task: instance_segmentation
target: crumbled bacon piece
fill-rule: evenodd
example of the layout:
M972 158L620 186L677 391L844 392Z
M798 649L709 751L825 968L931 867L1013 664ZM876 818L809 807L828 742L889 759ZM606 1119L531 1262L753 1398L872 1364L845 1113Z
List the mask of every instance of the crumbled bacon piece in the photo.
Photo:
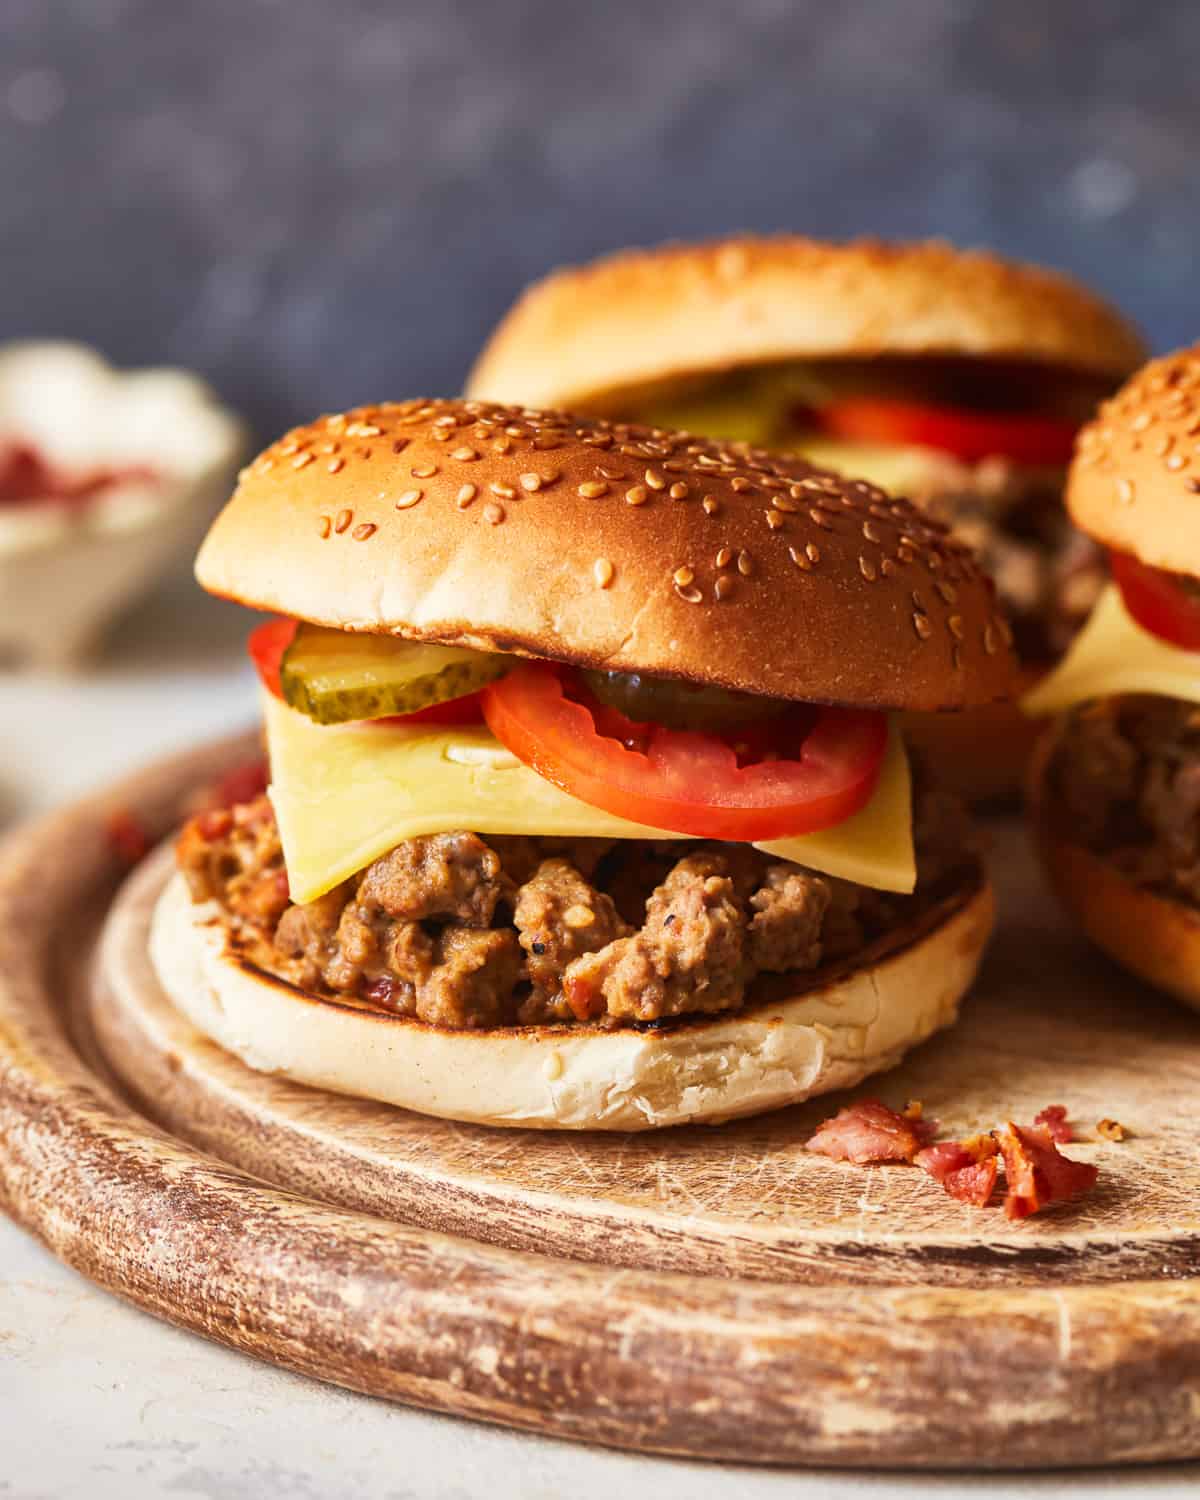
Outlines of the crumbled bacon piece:
M938 1119L926 1118L924 1114L924 1106L922 1100L909 1100L902 1112L902 1117L909 1122L921 1146L930 1145L936 1136L939 1126Z
M874 1099L864 1099L847 1106L821 1125L807 1143L807 1150L840 1161L849 1161L859 1165L888 1162L912 1162L923 1144L919 1132L920 1122L906 1117Z
M124 863L133 866L143 858L150 848L151 838L149 833L130 810L119 807L109 815L105 829L106 839L113 853Z
M1007 1183L1005 1214L1011 1220L1023 1219L1054 1202L1075 1198L1092 1188L1098 1176L1098 1169L1093 1165L1062 1157L1048 1131L1040 1128L1022 1127L1007 1121L993 1133L1004 1160Z
M999 1168L999 1149L992 1136L984 1134L959 1141L943 1142L926 1148L917 1154L915 1162L939 1183L951 1198L978 1207L987 1206L994 1190Z
M1067 1119L1067 1110L1065 1106L1056 1104L1045 1107L1034 1117L1033 1127L1044 1129L1055 1143L1059 1145L1070 1144L1075 1138L1074 1131Z

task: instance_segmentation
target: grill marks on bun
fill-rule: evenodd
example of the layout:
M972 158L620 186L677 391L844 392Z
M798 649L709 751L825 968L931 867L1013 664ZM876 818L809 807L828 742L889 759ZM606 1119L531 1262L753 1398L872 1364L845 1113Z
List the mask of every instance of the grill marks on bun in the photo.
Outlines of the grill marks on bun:
M506 650L616 670L638 670L767 695L878 707L942 709L995 700L1011 691L1014 667L1007 624L996 610L991 587L964 547L906 503L863 481L848 480L794 458L664 430L480 402L414 400L359 408L292 431L250 465L201 550L196 575L212 592L327 625Z
M1200 577L1200 344L1151 361L1100 407L1097 417L1080 432L1068 485L1068 508L1079 527L1104 543L1161 569Z

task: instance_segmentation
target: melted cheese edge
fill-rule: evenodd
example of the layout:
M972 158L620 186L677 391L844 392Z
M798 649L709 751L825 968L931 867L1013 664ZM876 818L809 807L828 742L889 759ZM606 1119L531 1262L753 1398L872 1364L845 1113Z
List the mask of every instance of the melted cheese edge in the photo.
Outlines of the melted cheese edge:
M1200 654L1175 647L1146 631L1129 615L1118 587L1110 583L1099 599L1089 619L1056 669L1023 698L1021 706L1026 713L1035 717L1061 712L1087 700L1129 693L1160 695L1200 704Z
M633 839L679 839L682 835L639 825L578 801L516 760L485 728L429 725L410 729L318 725L264 693L264 716L272 779L269 793L276 813L293 900L305 904L350 877L405 838L465 828L480 834ZM828 830L756 845L769 854L859 884L906 893L916 885L909 764L899 732L893 727L876 791L869 803L849 820Z

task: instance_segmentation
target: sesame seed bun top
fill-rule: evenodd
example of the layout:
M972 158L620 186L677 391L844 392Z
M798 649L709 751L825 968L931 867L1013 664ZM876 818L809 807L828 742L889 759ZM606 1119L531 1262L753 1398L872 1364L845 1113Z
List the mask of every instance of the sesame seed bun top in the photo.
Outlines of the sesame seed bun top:
M1080 432L1068 480L1067 506L1078 527L1108 546L1132 554L1152 566L1200 578L1200 344L1149 362L1100 408L1096 418Z
M771 696L885 708L952 709L1010 696L1015 668L1007 625L996 613L991 585L962 546L903 501L802 462L660 430L468 401L408 401L323 418L284 437L253 462L202 546L196 574L206 589L246 604L334 627L522 653L613 670L647 672Z
M832 245L793 235L624 251L578 268L563 268L527 289L493 333L468 378L467 395L489 399L569 406L653 382L771 361L898 355L959 355L1036 362L1100 378L1120 379L1146 357L1139 335L1111 306L1063 274L938 242L890 244L867 240Z

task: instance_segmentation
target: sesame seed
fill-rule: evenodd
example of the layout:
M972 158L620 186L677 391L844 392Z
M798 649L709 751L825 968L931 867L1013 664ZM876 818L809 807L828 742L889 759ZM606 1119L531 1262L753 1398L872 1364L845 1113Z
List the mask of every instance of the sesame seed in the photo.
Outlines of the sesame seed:
M718 569L725 569L732 563L734 556L733 549L727 546L723 546L716 554L715 564Z
M329 460L327 467L327 472L331 474L337 474L344 466L344 460L340 457L336 457Z
M413 466L410 471L413 478L427 478L432 477L439 472L438 465L429 463Z
M718 601L722 601L731 596L735 588L735 580L726 574L720 576L715 580L713 588L714 598Z
M862 527L862 534L865 540L876 544L880 543L881 539L877 529L870 521L864 521Z
M859 561L860 574L868 581L875 581L877 577L877 570L874 564L866 557L860 554Z
M632 506L640 506L646 503L649 497L647 488L641 484L633 486L625 492L626 503Z
M456 497L456 506L460 509L467 509L477 496L478 490L476 485L468 483L460 488Z
M744 576L749 576L754 572L752 558L746 550L740 550L737 556L737 566L738 572Z
M806 544L805 553L810 563L815 564L820 561L821 555L819 548L815 543L811 542Z
M606 558L598 558L593 565L593 574L596 584L602 589L608 588L613 579L615 570L611 561Z
M769 528L774 531L779 530L784 524L784 516L777 510L773 508L766 510L765 515L766 521Z
M499 525L505 518L505 512L503 506L494 502L488 502L484 507L483 514L485 519L492 525Z
M956 614L949 617L947 621L947 625L950 632L957 640L961 641L964 637L964 626L962 616Z
M354 528L352 535L353 539L360 541L368 539L374 534L378 527L373 523L365 522Z
M593 499L601 497L609 493L609 485L602 481L586 481L578 486L577 493L582 498Z
M808 558L804 553L800 552L794 547L789 546L789 556L795 565L805 571L808 571L811 567L811 563Z
M795 501L790 495L776 494L773 499L772 504L777 510L788 513L793 513L797 512L799 508Z
M519 482L522 488L529 493L537 492L541 488L542 482L541 476L534 472L528 472L520 475Z
M451 451L450 457L460 462L469 462L477 460L479 455L475 448L468 446L461 446Z
M300 445L297 439L293 438L289 438L280 442L278 446L278 451L280 455L285 456L296 453Z
M567 927L576 930L592 925L595 919L593 909L583 904L576 904L567 908L563 915L563 921Z
M407 447L410 440L407 438L401 437L392 442L392 453L399 454Z
M660 491L666 488L666 480L662 473L655 469L646 469L644 476L645 484L655 491Z
M923 640L928 640L932 633L932 627L927 616L919 611L915 611L912 616L914 628L919 638Z
M822 529L828 530L832 529L832 524L822 511L814 507L809 510L810 519L818 526Z
M295 469L300 469L306 466L314 460L314 454L308 451L304 451L296 454L291 461L291 466Z
M510 500L517 498L517 492L515 488L509 484L498 481L494 481L489 484L489 489L492 494L501 499Z
M736 493L743 493L755 488L754 484L747 478L739 475L731 479L730 484L731 489Z
M689 603L696 604L700 603L703 597L700 589L694 586L682 586L676 585L676 591L680 598Z
M957 596L957 589L951 584L942 580L938 580L935 585L936 590L943 601L948 604L952 604L956 602Z
M668 492L670 497L675 500L685 500L691 491L687 483L681 481L672 484Z
M423 497L423 491L419 489L411 489L400 494L394 502L395 510L402 511L411 508L417 504Z
M354 435L365 437L373 437L382 435L382 429L375 425L369 423L364 425L359 425Z
M512 447L512 440L505 435L496 439L492 445L494 451L499 454L504 455L508 453Z
M719 512L720 506L719 502L715 496L710 494L703 497L702 503L702 507L706 514L711 516Z
M457 425L456 418L450 414L445 414L436 418L433 424L437 428L452 427Z
M332 524L331 519L328 515L322 515L319 519L319 534L322 539L328 538L330 536Z
M997 633L993 625L990 623L985 626L983 634L983 642L986 654L993 655L998 648Z
M881 575L885 577L890 577L894 575L896 571L896 566L892 559L888 557L881 558L879 567Z
M1135 486L1130 479L1123 477L1117 479L1115 486L1118 499L1125 504L1131 504L1135 497Z
M353 516L353 511L349 509L343 509L337 515L334 526L335 531L339 534L344 533L351 523Z
M683 565L676 570L673 575L673 580L676 585L680 587L684 587L690 584L694 581L695 575L694 569L687 565Z
M1165 459L1164 464L1167 469L1171 471L1178 471L1185 467L1189 462L1186 456L1178 454L1172 454Z
M597 466L596 472L599 477L610 480L619 480L624 478L626 474L625 470L601 466Z

